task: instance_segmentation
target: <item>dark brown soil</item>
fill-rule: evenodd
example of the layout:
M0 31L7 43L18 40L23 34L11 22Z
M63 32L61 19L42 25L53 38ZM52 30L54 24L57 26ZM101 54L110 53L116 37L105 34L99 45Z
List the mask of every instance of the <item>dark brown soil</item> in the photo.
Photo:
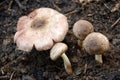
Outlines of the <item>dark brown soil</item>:
M109 0L98 2L94 2L83 5L80 4L70 0L20 0L20 2L23 6L20 5L17 1L18 0L1 0L0 3L0 70L0 80L120 80L120 21L117 22L116 25L112 26L120 17L120 9L116 10L115 12L111 12L111 9L120 1L118 0ZM14 35L16 31L16 25L18 20L20 16L26 15L35 9L42 7L49 7L54 9L64 14L68 17L69 26L70 28L68 33L64 41L62 42L64 42L68 45L69 49L66 53L70 60L72 64L72 66L74 73L73 75L68 75L65 71L63 63L61 58L54 62L50 58L49 50L47 51L39 52L35 50L29 53L24 52L17 49L16 45L13 40ZM103 64L97 63L94 59L94 55L90 55L84 51L81 51L78 45L77 44L77 38L73 35L72 28L73 24L80 19L85 19L93 23L94 27L95 27L95 31L100 32L107 36L110 42L110 47L109 51L104 54L103 57Z

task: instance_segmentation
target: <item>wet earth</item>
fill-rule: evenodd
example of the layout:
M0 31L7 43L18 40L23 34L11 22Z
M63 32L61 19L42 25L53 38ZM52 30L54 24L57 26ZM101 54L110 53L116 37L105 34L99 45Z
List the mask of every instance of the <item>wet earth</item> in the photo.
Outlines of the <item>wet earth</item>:
M119 8L114 11L111 11L118 2L120 6L120 1L118 0L102 0L98 2L92 2L84 4L84 5L78 2L80 1L74 0L19 0L1 0L0 3L0 80L120 80L120 10ZM39 8L41 7L47 7L52 8L62 13L67 16L69 25L69 30L63 42L67 44L69 48L67 52L66 53L70 60L72 65L73 71L73 75L68 75L65 71L63 62L61 58L60 58L56 61L52 61L50 58L50 51L43 51L39 52L35 50L33 50L29 53L22 51L18 50L16 45L13 40L14 35L16 31L16 27L19 17L23 16L28 14L35 9ZM110 48L103 56L103 64L101 64L95 61L94 56L95 55L90 55L86 52L81 50L77 43L77 39L74 35L72 31L73 24L80 19L84 19L90 21L94 26L96 32L100 32L106 36L107 36L110 42Z

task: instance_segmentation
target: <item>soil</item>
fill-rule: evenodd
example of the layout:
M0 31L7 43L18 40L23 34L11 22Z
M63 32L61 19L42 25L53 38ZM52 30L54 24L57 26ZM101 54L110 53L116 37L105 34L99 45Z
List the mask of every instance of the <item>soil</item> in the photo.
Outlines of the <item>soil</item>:
M120 1L118 0L108 0L96 2L86 3L88 4L83 5L78 2L75 2L75 0L20 0L20 2L17 0L1 0L0 3L0 70L0 80L120 80L120 20L119 22L120 14L120 9L115 10L117 11L111 12L111 9ZM63 42L67 44L69 48L67 52L66 53L70 60L72 65L73 71L73 75L68 75L65 71L63 62L61 58L60 58L56 61L52 61L49 56L50 56L49 51L50 50L46 51L39 52L35 50L29 53L18 50L16 45L13 40L14 35L16 31L16 27L19 17L23 16L28 14L35 9L39 8L42 7L47 7L52 8L62 13L67 16L69 24L69 29L68 33ZM103 64L101 64L95 61L94 56L95 55L90 55L86 52L79 49L81 48L77 45L77 39L74 35L72 31L72 27L75 22L80 19L85 19L91 22L94 26L96 32L100 32L106 36L107 36L110 42L110 48L103 56Z

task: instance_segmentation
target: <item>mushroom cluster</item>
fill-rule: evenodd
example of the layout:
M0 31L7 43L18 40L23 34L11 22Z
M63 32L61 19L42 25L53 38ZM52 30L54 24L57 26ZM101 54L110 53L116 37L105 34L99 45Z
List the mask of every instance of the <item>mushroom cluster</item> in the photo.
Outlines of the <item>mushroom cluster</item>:
M28 15L26 16L22 16L19 20L17 26L17 32L16 32L14 37L14 41L17 45L18 49L21 50L29 52L33 49L33 46L36 50L41 51L51 49L50 54L50 58L53 60L55 60L61 56L64 62L65 68L68 74L72 74L72 71L71 64L68 58L65 53L65 52L67 49L67 45L63 43L61 43L66 35L66 34L68 30L68 25L67 18L62 14L58 12L57 11L50 8L40 8L35 10Z
M97 32L93 32L94 30L93 25L89 22L85 20L80 20L76 22L73 27L73 31L74 35L78 38L78 45L83 49L90 54L95 54L95 60L101 63L103 63L102 58L102 54L108 50L109 48L109 41L106 36L105 36L101 33Z
M66 54L64 53L67 51L68 47L65 43L62 43L68 31L68 24L66 16L50 8L40 8L35 10L26 16L21 16L23 17L19 18L17 26L17 32L16 32L14 37L14 41L17 45L18 49L24 51L29 52L34 48L39 51L41 51L51 49L50 52L50 56L51 60L55 61L56 60L60 57L63 59L65 69L68 74L72 74L72 67L70 62ZM109 41L106 36L98 32L93 32L94 30L93 24L88 21L84 20L80 20L76 22L73 27L73 31L74 35L78 38L78 45L89 53L95 55L95 59L99 62L102 63L102 54L109 49Z

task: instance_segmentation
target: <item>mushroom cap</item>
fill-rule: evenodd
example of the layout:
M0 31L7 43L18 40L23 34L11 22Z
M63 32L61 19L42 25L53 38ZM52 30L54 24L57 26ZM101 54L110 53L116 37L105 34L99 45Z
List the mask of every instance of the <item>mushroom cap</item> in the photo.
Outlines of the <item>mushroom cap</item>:
M86 51L87 52L91 54L98 54L96 55L102 54L109 49L109 41L106 36L105 36L102 34L98 32L94 32L92 33L91 33L87 36L83 42L83 47Z
M50 8L40 8L38 9L37 9L32 12L28 15L27 16L23 16L18 20L17 27L17 32L15 34L14 38L14 42L17 44L18 48L18 49L29 52L32 50L33 46L39 51L46 50L50 49L53 45L54 43L59 42L63 40L68 30L68 24L66 16L65 16L62 14L58 12L57 11Z
M94 29L92 24L89 22L85 20L80 20L76 22L73 27L73 31L75 36L82 41L83 41L88 34L92 32L93 32Z
M50 58L53 60L57 60L61 55L67 51L68 47L66 44L62 43L56 43L53 47L50 52Z

